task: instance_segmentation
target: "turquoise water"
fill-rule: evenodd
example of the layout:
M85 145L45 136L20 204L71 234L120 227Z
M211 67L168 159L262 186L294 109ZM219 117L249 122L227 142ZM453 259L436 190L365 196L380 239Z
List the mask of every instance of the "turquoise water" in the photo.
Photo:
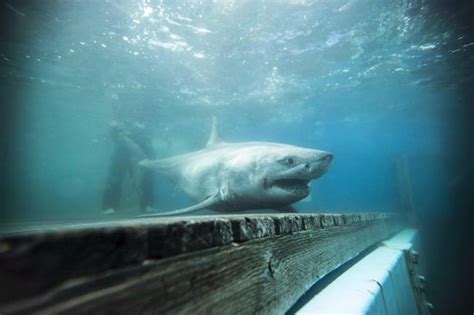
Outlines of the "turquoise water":
M114 121L143 125L152 138L157 157L166 157L199 149L207 142L212 116L218 117L220 133L226 141L273 141L332 151L336 156L329 172L313 183L312 197L296 206L303 211L395 211L401 207L395 162L403 156L407 160L415 207L421 212L438 213L449 207L449 185L471 172L468 165L458 165L463 153L462 138L466 126L459 120L465 107L463 93L472 80L472 73L464 72L471 62L474 40L461 26L463 11L447 13L434 6L415 1L288 1L139 1L71 2L51 1L46 4L31 1L3 2L3 28L0 60L6 139L6 209L2 216L9 220L92 217L100 213L102 196L114 145L109 134L109 122ZM191 201L163 178L156 177L154 208L169 210L189 205Z
M294 0L251 1L28 1L1 1L0 92L2 145L1 168L1 223L46 222L57 220L104 220L103 197L115 144L110 134L110 123L115 122L146 132L158 159L203 148L208 140L213 116L217 117L222 138L227 141L270 141L326 150L335 155L328 173L313 182L311 196L295 205L301 212L322 211L350 212L359 211L401 211L407 205L401 196L409 191L412 206L423 220L434 220L433 236L451 218L465 214L472 203L472 102L474 37L470 29L474 6L468 1L449 6L442 1ZM152 206L160 212L190 206L192 202L178 187L155 174ZM114 215L126 218L136 216L137 201L121 202ZM399 184L402 171L406 184ZM403 171L396 165L403 160Z

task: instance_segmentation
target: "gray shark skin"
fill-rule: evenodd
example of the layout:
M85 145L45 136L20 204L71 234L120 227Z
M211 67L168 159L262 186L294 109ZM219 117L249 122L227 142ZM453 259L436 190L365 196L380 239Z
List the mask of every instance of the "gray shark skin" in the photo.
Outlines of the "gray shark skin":
M147 215L154 216L175 215L197 211L205 208L220 212L232 212L253 209L281 209L308 196L310 189L309 185L310 181L319 177L327 171L333 156L328 152L277 143L257 142L228 143L220 141L217 131L217 125L215 119L207 148L165 159L151 161L147 160L141 161L140 165L150 168L167 177L177 184L184 192L198 203L188 208L178 210Z

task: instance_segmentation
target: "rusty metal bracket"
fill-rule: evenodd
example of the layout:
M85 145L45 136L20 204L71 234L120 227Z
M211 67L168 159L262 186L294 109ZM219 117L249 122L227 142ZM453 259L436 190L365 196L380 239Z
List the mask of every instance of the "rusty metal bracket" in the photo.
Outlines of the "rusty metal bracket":
M413 250L406 249L404 251L405 259L410 276L410 280L415 296L419 313L419 314L424 315L428 315L432 313L434 308L432 304L428 302L425 294L426 280L424 276L418 274L417 270L417 266L420 261L420 257L419 253Z

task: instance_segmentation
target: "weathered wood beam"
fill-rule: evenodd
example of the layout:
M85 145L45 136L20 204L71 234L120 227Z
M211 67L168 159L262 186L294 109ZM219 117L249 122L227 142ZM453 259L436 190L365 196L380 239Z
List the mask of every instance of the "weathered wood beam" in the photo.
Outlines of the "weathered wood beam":
M51 228L0 236L0 313L94 313L98 312L125 313L154 312L159 313L283 313L317 280L370 246L385 239L399 230L397 218L388 214L363 213L359 214L283 214L210 216L146 219Z

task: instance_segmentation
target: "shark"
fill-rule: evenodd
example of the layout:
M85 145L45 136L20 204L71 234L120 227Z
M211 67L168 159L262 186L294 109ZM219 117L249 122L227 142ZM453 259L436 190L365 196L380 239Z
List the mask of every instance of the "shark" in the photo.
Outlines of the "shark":
M323 175L327 170L334 156L330 152L284 144L269 142L228 142L222 141L217 129L217 121L214 117L210 136L205 148L192 152L167 158L155 160L143 160L138 163L143 167L149 168L168 178L196 202L193 206L171 211L148 214L142 216L163 216L184 214L206 209L218 212L229 213L255 209L274 209L280 212L296 212L292 204L307 197L311 193L310 185L311 181Z

